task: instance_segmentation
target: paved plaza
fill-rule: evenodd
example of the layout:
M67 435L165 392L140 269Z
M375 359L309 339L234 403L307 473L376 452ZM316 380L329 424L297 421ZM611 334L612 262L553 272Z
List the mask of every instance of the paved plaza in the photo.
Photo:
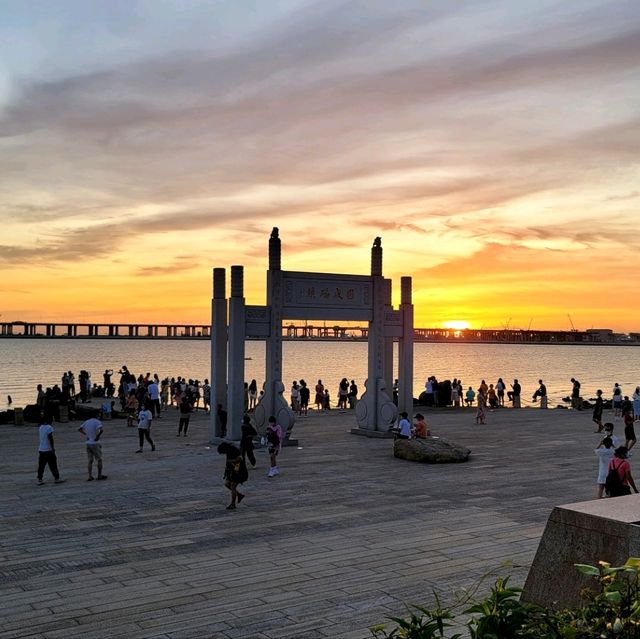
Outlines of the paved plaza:
M106 422L103 442L107 482L86 482L85 447L76 422L56 426L56 446L64 484L54 485L47 469L43 486L36 485L37 427L0 426L0 508L2 533L0 537L0 639L25 637L54 639L111 637L170 639L201 637L233 639L366 639L369 627L406 610L405 603L432 604L434 589L449 600L452 592L509 560L515 565L499 570L522 586L550 512L555 505L592 499L598 464L593 451L598 440L588 412L524 409L489 412L487 425L475 426L472 410L424 412L433 432L472 449L472 457L465 464L429 465L397 460L392 456L392 441L350 435L355 419L351 412L314 413L298 421L293 432L300 444L283 450L278 478L267 479L268 457L264 450L257 451L258 466L245 486L246 498L236 511L227 511L228 493L222 485L223 460L207 442L207 418L201 414L193 418L188 438L176 438L178 416L174 408L152 426L158 451L137 454L137 432L122 420Z

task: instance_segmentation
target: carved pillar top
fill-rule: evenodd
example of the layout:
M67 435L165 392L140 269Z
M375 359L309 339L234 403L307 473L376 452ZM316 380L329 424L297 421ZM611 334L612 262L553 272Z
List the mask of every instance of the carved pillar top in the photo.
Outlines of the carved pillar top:
M279 237L279 229L274 226L269 241L269 270L281 270L281 241Z
M231 266L231 297L238 298L244 297L243 287L244 273L243 274L244 269L243 266Z
M401 304L412 304L412 278L409 276L402 276L401 279Z
M226 299L226 273L224 268L213 268L213 299Z
M382 276L382 254L381 239L380 237L376 237L373 244L371 252L371 276Z

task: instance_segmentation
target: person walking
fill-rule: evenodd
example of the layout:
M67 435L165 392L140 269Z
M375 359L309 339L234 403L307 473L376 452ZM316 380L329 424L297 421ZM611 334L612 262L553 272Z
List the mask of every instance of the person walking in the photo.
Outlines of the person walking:
M234 445L228 442L221 442L217 449L218 453L226 456L225 469L223 477L225 481L225 485L231 493L231 503L225 508L228 510L236 510L236 503L240 503L244 499L245 495L238 490L238 485L243 484L248 478L248 471L239 449Z
M138 415L138 425L137 425L139 441L139 448L135 453L142 453L144 441L145 439L151 446L152 451L157 450L154 443L150 436L150 431L153 417L151 411L145 406L140 411Z
M605 436L594 451L598 459L597 497L598 499L603 498L605 486L609 465L615 454L615 449L611 437Z
M253 438L257 436L257 432L251 422L249 415L243 415L243 422L241 428L241 434L240 449L243 461L248 459L254 469L256 465L256 460L254 450Z
M270 468L268 472L268 477L270 478L279 474L279 470L277 464L277 457L281 451L283 439L283 432L281 427L274 416L270 416L268 420L268 424L265 435L268 446L268 450L270 458Z
M193 409L191 404L189 401L187 395L183 396L179 405L179 426L178 430L177 437L184 433L184 437L187 437L187 433L189 425L190 419L190 415Z
M58 468L53 434L54 430L52 424L44 423L39 426L39 443L38 452L39 454L37 476L39 486L45 483L43 478L45 466L48 466L54 478L54 483L58 484L66 481L61 478Z
M614 470L617 472L621 485L619 494L609 494L609 497L614 497L627 495L631 495L631 487L637 494L638 491L631 473L630 464L628 460L628 449L624 446L620 446L615 451L614 458L609 462L608 471Z
M103 431L103 424L98 418L90 418L84 422L77 430L86 436L86 446L88 462L88 477L87 481L94 481L93 470L93 462L96 461L98 474L96 480L104 480L108 478L103 473L103 462L102 447L100 441Z

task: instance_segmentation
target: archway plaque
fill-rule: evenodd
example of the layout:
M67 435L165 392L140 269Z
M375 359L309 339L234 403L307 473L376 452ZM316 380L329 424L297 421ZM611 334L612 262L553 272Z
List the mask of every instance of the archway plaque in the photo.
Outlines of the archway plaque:
M411 411L413 404L413 307L411 299L411 277L401 277L401 304L398 310L393 309L391 301L391 281L382 277L382 249L380 237L375 239L371 252L371 275L355 275L286 271L281 270L281 244L278 229L274 227L269 240L269 268L267 272L267 304L262 306L244 304L243 266L231 266L231 297L226 299L225 268L214 268L212 311L212 354L211 358L212 402L225 406L228 413L227 439L239 439L244 406L244 343L246 338L257 338L266 340L264 396L254 411L254 421L259 429L265 428L270 415L274 414L289 437L296 418L283 396L285 388L282 379L282 333L284 320L321 320L366 321L368 325L368 377L365 383L365 392L356 404L355 413L358 425L351 432L372 436L384 436L396 421L398 409ZM388 392L393 382L393 340L399 340L398 380L400 389L398 407L393 403ZM210 437L213 441L221 437L221 431L214 406L211 414Z

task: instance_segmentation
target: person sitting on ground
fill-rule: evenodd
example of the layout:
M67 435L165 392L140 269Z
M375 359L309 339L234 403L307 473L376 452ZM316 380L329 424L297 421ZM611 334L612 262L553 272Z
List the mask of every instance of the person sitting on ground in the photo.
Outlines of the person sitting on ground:
M412 433L413 438L423 439L429 436L430 432L427 424L423 415L418 412L415 416L415 421L413 426Z

